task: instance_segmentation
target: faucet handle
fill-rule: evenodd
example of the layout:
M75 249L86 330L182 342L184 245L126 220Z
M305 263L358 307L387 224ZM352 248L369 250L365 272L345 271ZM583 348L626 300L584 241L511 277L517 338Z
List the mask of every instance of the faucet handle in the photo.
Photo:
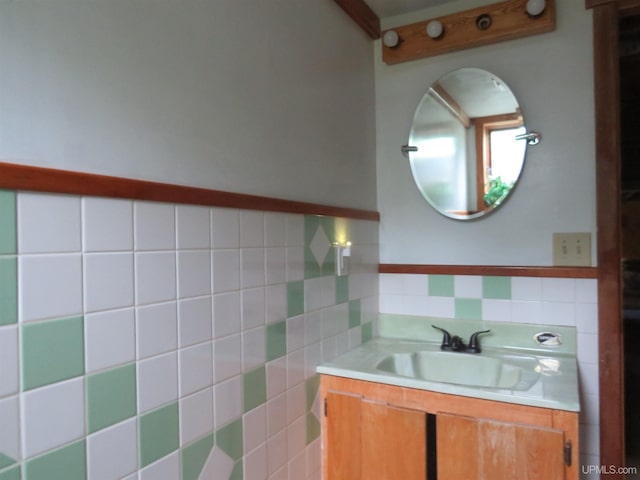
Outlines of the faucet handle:
M446 330L440 327L433 325L432 326L433 328L438 330L442 332L443 334L443 338L442 342L441 347L447 347L451 346L451 334Z
M491 332L491 330L482 330L484 331L479 331L472 334L470 338L469 343L467 350L468 351L472 353L479 353L482 351L481 350L478 338L479 335L484 334Z

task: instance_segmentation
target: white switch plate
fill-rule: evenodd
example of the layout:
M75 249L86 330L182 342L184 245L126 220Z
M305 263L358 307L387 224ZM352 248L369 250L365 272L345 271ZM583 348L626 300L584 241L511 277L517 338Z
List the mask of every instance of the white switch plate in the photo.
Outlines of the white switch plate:
M553 262L554 266L591 266L591 233L553 233Z

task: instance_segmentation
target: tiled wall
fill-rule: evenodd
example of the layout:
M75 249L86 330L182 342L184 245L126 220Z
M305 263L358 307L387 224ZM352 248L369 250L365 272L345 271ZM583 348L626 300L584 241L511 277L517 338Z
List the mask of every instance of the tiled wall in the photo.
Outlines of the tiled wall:
M494 321L516 322L551 325L565 325L577 327L577 338L581 404L580 428L581 436L581 462L585 465L599 465L599 417L597 307L597 281L593 279L583 279L444 275L381 274L380 279L380 312L384 313L455 318L465 318Z
M320 479L318 378L313 369L321 360L328 360L372 337L378 305L377 222L288 214L0 190L0 480L95 480ZM349 240L353 243L349 276L335 277L332 241Z

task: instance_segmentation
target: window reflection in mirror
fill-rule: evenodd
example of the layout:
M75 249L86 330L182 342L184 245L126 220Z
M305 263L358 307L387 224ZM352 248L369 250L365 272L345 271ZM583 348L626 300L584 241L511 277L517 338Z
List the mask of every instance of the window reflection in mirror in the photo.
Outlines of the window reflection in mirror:
M524 121L516 98L501 79L487 71L475 68L464 68L446 75L433 84L424 95L416 110L409 138L409 145L418 149L408 154L414 179L423 196L437 211L450 218L463 219L476 218L490 212L502 204L516 184L522 169L527 141L516 140L515 136L526 132Z

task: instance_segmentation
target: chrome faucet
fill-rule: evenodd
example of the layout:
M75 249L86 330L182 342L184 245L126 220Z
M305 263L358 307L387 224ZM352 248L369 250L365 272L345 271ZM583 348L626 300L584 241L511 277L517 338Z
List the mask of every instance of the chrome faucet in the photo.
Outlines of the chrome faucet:
M478 337L482 334L488 333L492 330L485 330L476 332L471 335L468 346L466 345L463 339L456 335L452 336L448 331L438 326L432 325L432 327L442 332L443 334L443 338L441 346L441 350L448 351L472 353L481 353L480 343Z

